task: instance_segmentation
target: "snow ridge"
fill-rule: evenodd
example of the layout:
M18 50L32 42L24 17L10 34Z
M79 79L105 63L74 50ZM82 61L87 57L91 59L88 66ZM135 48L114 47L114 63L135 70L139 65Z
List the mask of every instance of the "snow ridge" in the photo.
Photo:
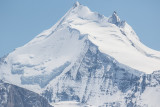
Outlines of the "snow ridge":
M44 31L35 37L35 38L25 45L16 49L5 57L0 60L0 79L36 92L44 96L52 103L62 101L71 101L75 100L82 103L94 104L94 105L98 106L106 104L114 106L139 105L147 104L147 102L138 102L138 99L144 98L141 94L152 91L152 88L159 90L159 73L153 73L153 71L158 71L160 68L160 52L151 49L142 44L131 26L124 21L121 21L116 12L109 18L96 12L92 12L88 7L76 2L73 6L54 26L49 29Z

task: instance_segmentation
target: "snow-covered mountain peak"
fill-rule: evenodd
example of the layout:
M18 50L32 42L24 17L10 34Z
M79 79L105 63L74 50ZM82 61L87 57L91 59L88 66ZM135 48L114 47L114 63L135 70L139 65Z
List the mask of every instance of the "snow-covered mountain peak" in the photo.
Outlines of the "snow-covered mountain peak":
M68 11L66 16L70 18L73 18L75 15L77 17L86 19L87 18L91 18L91 16L90 15L94 12L90 12L92 11L86 6L82 5L78 2L76 2L72 8Z
M67 61L71 62L77 58L85 46L85 40L90 41L96 45L100 50L100 51L113 57L121 63L129 66L133 68L147 73L151 73L155 70L159 70L160 60L157 58L160 58L160 53L150 49L145 46L139 41L138 37L130 25L125 22L125 26L121 27L122 22L115 11L112 16L113 17L108 18L96 12L92 12L87 6L84 6L77 2L76 2L72 8L52 27L50 29L46 30L41 33L28 43L22 47L18 48L13 52L9 54L7 58L5 59L8 63L13 69L12 65L21 64L29 66L37 66L32 68L36 75L40 72L46 71L51 71L55 67L63 65ZM24 67L28 69L23 73L26 75L30 75L29 70L30 72L31 68ZM139 61L137 61L138 59L144 59ZM39 70L44 67L46 69ZM55 65L51 67L49 65ZM60 61L63 59L64 62ZM57 61L57 63L54 62Z
M141 75L145 75L145 73L152 73L152 72L160 69L160 53L147 47L140 42L136 34L130 25L123 21L122 22L115 11L109 18L96 12L92 12L87 6L83 6L76 2L72 8L51 28L42 32L27 44L16 49L4 58L0 59L0 79L6 81L42 94L51 102L75 100L79 102L98 105L104 104L117 106L126 102L129 104L130 96L126 94L131 92L133 97L135 92L144 92L146 85L146 78L149 80L150 75L146 77L142 78ZM159 72L153 83L156 84L159 77ZM134 87L136 91L133 91Z
M101 20L106 20L106 22L108 22L105 16L102 15L96 12L92 12L87 6L83 5L78 2L76 2L70 10L65 14L61 20L61 23L66 24L66 23L70 23L74 21L86 20L90 21L88 20L92 21L96 21L99 22Z
M125 21L125 26L121 27L116 25L117 22L119 26L122 23L119 18L116 12L113 13L112 17L108 18L96 12L92 12L87 6L80 5L79 3L76 3L54 26L49 29L44 31L37 36L35 38L25 45L16 49L16 50L9 54L0 65L1 72L3 72L3 78L10 82L10 77L16 80L14 84L28 84L28 79L30 79L32 85L36 85L38 88L45 87L49 80L54 79L63 72L70 69L77 60L81 60L82 54L84 54L88 48L88 42L93 44L97 47L100 52L110 56L116 59L117 61L134 69L148 73L151 73L156 70L160 70L160 53L151 49L150 49L145 46L139 41L138 37L134 31L131 26L129 26ZM43 82L36 81L36 79L48 77L45 79L41 81ZM96 52L96 51L93 47L92 50Z

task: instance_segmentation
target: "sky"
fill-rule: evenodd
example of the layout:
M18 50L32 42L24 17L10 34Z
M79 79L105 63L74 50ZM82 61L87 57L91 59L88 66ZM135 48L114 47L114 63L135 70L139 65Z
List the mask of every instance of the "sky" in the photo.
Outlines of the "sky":
M13 51L16 48L22 46L31 40L37 35L43 31L50 28L52 26L72 7L76 0L0 0L0 57L2 57ZM142 43L151 48L160 51L160 26L159 28L160 22L160 0L77 0L83 5L87 6L92 10L90 11L95 11L108 17L112 15L113 11L117 12L121 20L125 20L129 25L131 25L139 37Z

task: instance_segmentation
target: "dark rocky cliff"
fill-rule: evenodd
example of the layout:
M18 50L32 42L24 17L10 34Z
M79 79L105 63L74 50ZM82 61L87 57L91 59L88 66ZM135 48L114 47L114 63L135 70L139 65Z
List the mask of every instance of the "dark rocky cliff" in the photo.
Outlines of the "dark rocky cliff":
M49 104L46 99L36 93L33 92L23 88L21 88L17 86L6 83L5 83L2 81L0 81L0 107L53 107L50 105Z

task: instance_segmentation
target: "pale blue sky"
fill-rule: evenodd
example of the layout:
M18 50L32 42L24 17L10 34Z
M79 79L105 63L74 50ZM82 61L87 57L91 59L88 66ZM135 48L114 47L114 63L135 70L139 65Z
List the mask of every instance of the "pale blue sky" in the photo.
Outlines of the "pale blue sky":
M25 44L28 42L38 34L40 33L44 30L49 28L55 24L72 6L75 1L76 0L0 0L0 57L1 57L8 53L12 51L16 48ZM115 10L118 14L121 19L127 21L133 28L138 35L140 39L143 43L151 48L155 49L160 51L160 26L159 28L160 22L160 0L79 0L80 3L87 6L93 11L95 11L106 16L110 16L113 12Z

